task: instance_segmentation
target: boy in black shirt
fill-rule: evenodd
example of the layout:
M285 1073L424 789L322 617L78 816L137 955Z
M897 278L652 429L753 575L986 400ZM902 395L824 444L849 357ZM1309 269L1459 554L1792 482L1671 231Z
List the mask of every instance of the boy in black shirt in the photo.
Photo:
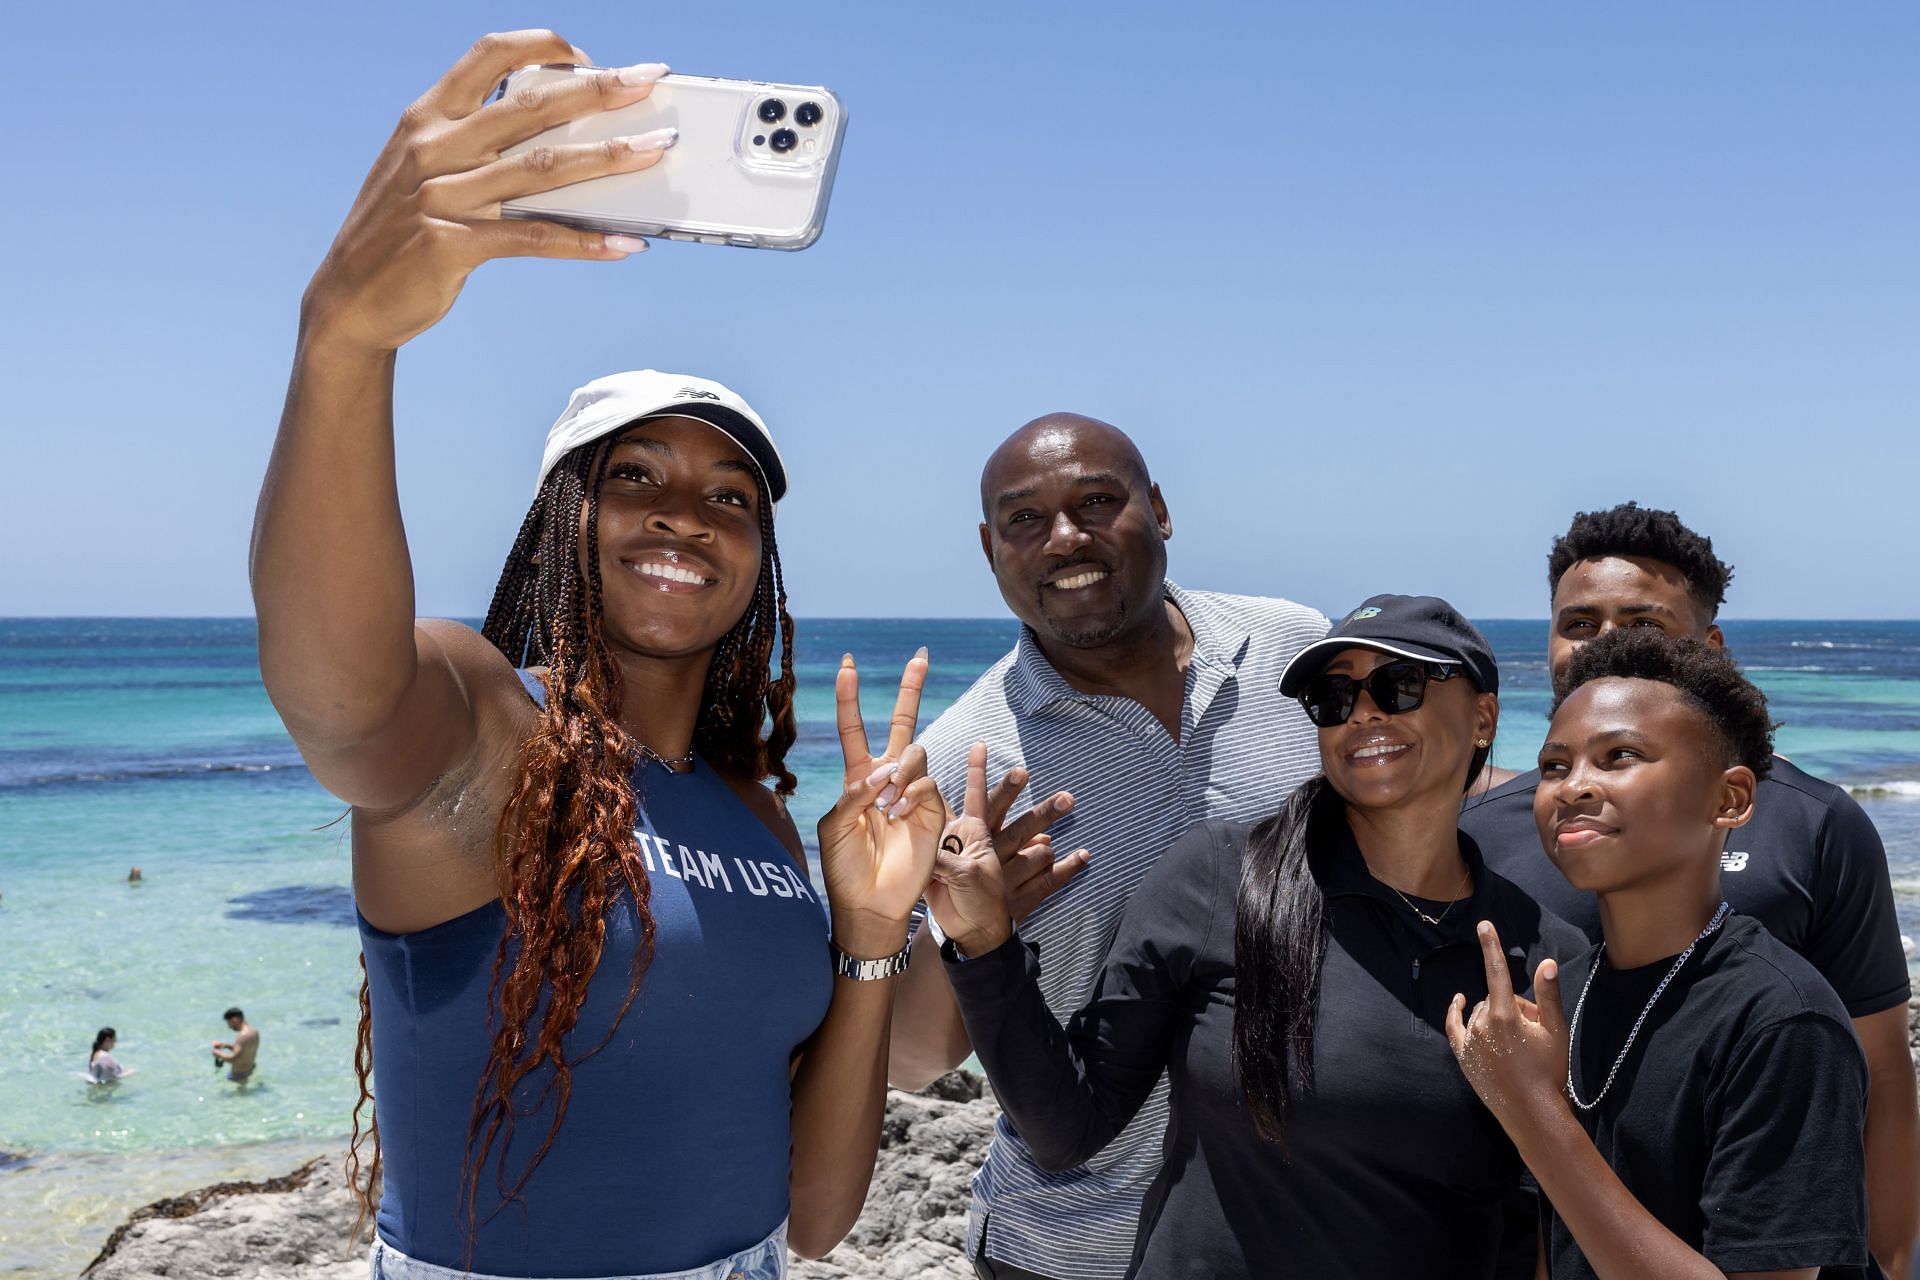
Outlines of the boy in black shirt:
M1729 831L1746 823L1772 754L1765 700L1719 649L1650 632L1617 631L1586 644L1572 659L1540 759L1535 821L1552 859L1573 886L1597 895L1605 942L1566 969L1565 989L1576 1001L1568 1019L1556 965L1544 961L1536 975L1537 1006L1501 984L1465 1018L1466 997L1457 995L1448 1016L1449 1039L1468 1079L1513 1139L1549 1202L1543 1250L1554 1280L1576 1277L1868 1276L1864 1132L1866 1065L1843 1005L1813 967L1750 919L1731 913L1720 892L1720 857ZM1507 963L1491 924L1479 932L1490 967Z
M1776 756L1756 788L1752 818L1722 853L1722 892L1737 912L1756 919L1778 940L1807 959L1842 999L1868 1059L1870 1087L1866 1144L1873 1252L1890 1273L1905 1277L1920 1224L1920 1125L1908 1046L1908 979L1884 848L1872 822L1848 793ZM1674 513L1627 504L1577 515L1549 553L1552 616L1548 650L1556 688L1564 692L1567 665L1582 644L1615 630L1641 629L1721 646L1724 638L1714 620L1734 573L1706 537L1687 527ZM1494 870L1519 885L1546 908L1600 939L1600 924L1593 896L1570 885L1543 853L1533 814L1538 772L1505 777L1469 801L1459 820Z

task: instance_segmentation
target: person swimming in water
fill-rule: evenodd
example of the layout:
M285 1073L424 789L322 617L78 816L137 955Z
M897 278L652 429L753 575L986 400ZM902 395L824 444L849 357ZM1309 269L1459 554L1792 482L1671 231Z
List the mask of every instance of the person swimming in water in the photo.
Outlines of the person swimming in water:
M255 1069L260 1037L258 1030L246 1022L245 1016L239 1007L231 1007L223 1015L228 1025L236 1034L233 1042L214 1041L211 1048L216 1069L224 1063L229 1065L228 1080L244 1085Z
M92 1084L106 1086L115 1084L123 1077L132 1073L132 1069L122 1065L114 1057L112 1051L117 1041L117 1033L113 1027L103 1027L97 1033L89 1055L86 1077Z

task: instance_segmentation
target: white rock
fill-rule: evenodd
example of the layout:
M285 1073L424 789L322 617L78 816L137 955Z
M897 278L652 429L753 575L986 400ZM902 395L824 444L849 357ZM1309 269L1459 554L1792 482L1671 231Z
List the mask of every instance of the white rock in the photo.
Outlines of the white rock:
M273 1190L262 1184L227 1184L137 1210L85 1274L86 1280L148 1280L152 1277L217 1277L223 1280L366 1280L365 1246L347 1240L357 1209L343 1177L341 1153L314 1162L277 1183L296 1184ZM999 1110L977 1076L953 1072L923 1094L890 1093L883 1123L882 1145L865 1209L846 1241L820 1262L793 1259L793 1280L972 1280L964 1243L972 1174L983 1157Z

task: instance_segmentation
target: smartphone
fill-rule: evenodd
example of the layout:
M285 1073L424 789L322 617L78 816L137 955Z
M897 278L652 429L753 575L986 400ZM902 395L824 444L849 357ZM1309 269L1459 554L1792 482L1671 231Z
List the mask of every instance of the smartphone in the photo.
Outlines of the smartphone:
M670 74L659 80L648 98L628 106L582 116L505 150L502 156L513 156L536 146L588 143L670 127L679 130L678 141L657 164L643 171L596 178L502 203L503 217L548 220L601 232L743 247L798 250L815 243L822 230L848 116L837 96L825 88ZM535 66L510 75L495 96L502 96L524 85L554 82L594 70L569 66Z

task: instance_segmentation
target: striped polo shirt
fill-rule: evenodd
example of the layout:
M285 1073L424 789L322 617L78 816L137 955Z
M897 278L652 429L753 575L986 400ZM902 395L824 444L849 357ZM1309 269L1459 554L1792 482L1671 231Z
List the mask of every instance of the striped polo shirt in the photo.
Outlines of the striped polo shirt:
M1291 789L1319 769L1316 734L1297 703L1278 694L1281 671L1300 648L1326 635L1329 622L1316 610L1284 600L1182 590L1169 581L1165 594L1183 613L1194 636L1177 743L1148 709L1130 698L1086 694L1073 689L1045 658L1031 629L927 730L922 738L932 774L953 811L963 804L967 750L975 740L989 744L989 782L1022 765L1031 777L1022 798L1043 798L1062 788L1074 794L1075 809L1051 828L1057 851L1087 847L1093 856L1085 870L1020 924L1021 938L1038 949L1046 1004L1063 1023L1088 1000L1128 899L1158 857L1191 826L1209 818L1254 822L1274 812ZM1169 1111L1166 1078L1119 1137L1085 1166L1056 1175L1040 1168L1003 1115L975 1183L967 1249L974 1255L986 1217L989 1257L1062 1280L1121 1280L1130 1261L1142 1200L1157 1172Z

